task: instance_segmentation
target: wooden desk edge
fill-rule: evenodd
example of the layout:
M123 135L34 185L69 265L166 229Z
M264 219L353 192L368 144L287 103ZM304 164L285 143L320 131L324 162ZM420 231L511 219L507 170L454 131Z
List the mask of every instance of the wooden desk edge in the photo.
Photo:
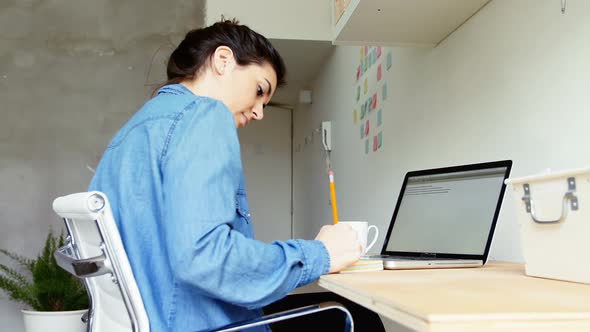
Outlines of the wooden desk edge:
M383 303L377 299L369 297L360 293L345 287L340 286L325 279L320 278L318 285L345 298L365 307L390 319L415 330L420 331L429 331L429 324L426 319L418 317L398 308L395 308L388 304Z
M541 315L530 315L517 317L503 316L473 316L466 318L463 314L453 318L449 316L441 317L424 317L405 309L398 304L383 300L378 297L372 297L334 282L327 276L323 276L318 280L318 285L380 314L400 324L417 331L428 332L446 332L467 331L490 332L506 331L535 332L545 332L566 331L585 332L590 331L590 319L585 315L564 317ZM490 262L485 266L492 269L499 268L513 270L513 271L522 269L522 263L510 262ZM462 316L464 319L456 319Z

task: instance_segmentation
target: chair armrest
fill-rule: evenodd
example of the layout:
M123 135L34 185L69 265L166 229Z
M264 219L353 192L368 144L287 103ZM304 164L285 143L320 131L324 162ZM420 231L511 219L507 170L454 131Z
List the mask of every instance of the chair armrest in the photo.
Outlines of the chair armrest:
M85 259L77 259L73 254L74 252L71 243L58 249L54 254L56 261L59 266L73 275L80 278L92 277L105 274L110 272L105 263L106 258L104 254L98 256Z
M352 316L346 307L337 302L323 302L321 303L302 307L284 311L246 321L231 324L211 330L199 331L202 332L224 332L237 331L258 326L265 325L302 316L316 313L328 310L340 310L346 314L345 332L354 332L354 324Z

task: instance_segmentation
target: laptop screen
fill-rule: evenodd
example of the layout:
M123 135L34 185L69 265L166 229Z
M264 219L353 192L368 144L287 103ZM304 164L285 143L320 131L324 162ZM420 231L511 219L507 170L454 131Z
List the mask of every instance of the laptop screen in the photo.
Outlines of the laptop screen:
M502 199L505 186L504 181L509 174L510 164L508 165L482 169L448 168L448 172L410 172L406 177L394 219L388 233L388 240L384 248L386 252L436 253L480 256L486 254Z

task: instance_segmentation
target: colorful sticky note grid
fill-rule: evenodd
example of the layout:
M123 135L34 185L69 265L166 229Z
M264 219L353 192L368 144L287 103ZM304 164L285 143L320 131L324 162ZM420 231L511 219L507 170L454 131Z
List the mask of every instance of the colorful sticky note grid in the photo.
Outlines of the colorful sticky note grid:
M381 126L382 124L382 109L379 109L378 113L377 111L377 126ZM355 124L356 122L356 109L355 111Z
M377 81L380 81L382 78L382 66L380 63L377 68Z
M387 55L386 68L388 71L391 68L392 64L392 54L390 51Z
M387 98L387 83L384 83L382 87L382 100L386 100Z
M371 110L375 110L377 106L377 93L374 93L371 101Z

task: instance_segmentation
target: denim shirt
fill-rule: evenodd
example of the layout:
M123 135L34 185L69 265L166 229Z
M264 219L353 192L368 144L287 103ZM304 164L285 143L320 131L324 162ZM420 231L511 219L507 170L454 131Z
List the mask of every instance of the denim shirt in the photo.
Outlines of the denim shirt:
M329 271L330 262L327 250L319 240L293 240L264 243L253 239L253 232L244 181L239 142L233 114L222 102L209 98L197 96L180 84L165 86L132 117L115 136L103 155L88 190L103 191L108 197L148 315L152 331L196 331L260 316L262 307L284 297L296 288L310 283ZM267 326L249 331L268 331Z

